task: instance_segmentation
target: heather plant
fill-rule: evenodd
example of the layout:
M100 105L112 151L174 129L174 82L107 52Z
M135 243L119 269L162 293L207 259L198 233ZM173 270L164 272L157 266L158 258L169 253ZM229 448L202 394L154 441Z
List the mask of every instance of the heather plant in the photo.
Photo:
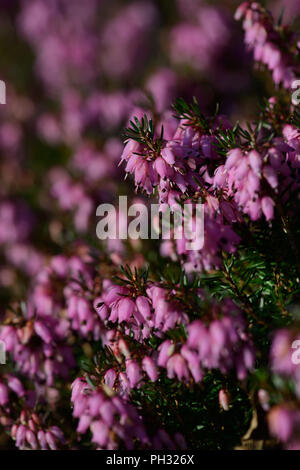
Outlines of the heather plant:
M238 121L230 106L205 103L205 80L211 75L213 83L222 67L226 76L238 73L236 63L232 68L220 58L234 48L238 26L232 26L228 10L207 5L203 2L176 2L178 16L159 25L168 8L160 9L156 2L85 2L75 1L72 9L67 1L26 0L9 12L34 52L38 91L25 100L22 92L10 91L15 106L4 111L0 128L1 170L5 176L0 200L1 300L0 342L5 345L6 363L0 365L0 406L1 446L6 448L54 450L65 449L150 450L225 449L300 449L300 341L299 304L300 254L299 250L300 108L292 99L293 83L299 76L300 33L279 19L278 23L260 3L243 2L234 15L241 23L246 37L240 76L247 83L251 55L261 81L252 91L258 107L249 120L241 97ZM121 238L98 241L96 231L98 203L114 203L119 194L147 207L157 203L161 213L178 205L202 203L204 216L203 247L191 249L186 231L176 238L176 226L172 223L170 240ZM154 46L148 38L160 36L157 31L169 39L169 49L161 47L170 62L155 64ZM206 75L199 96L192 98L196 74ZM226 102L233 94L224 81L223 88L215 84L214 98L223 93ZM127 226L127 215L120 213L116 233ZM152 58L154 66L150 73L145 63ZM261 90L264 75L267 83L265 95Z

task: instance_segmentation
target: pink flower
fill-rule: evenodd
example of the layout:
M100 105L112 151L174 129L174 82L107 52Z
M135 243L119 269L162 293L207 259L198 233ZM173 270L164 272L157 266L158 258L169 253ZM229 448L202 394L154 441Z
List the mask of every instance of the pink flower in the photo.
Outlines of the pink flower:
M176 375L179 380L184 380L182 379L188 380L189 378L189 374L186 362L184 358L179 354L175 354L168 360L167 365L167 373L169 378L174 378Z
M112 403L110 401L106 400L101 405L99 411L101 417L106 424L110 427L112 427L114 420L114 416L116 412L116 410Z
M42 338L45 343L51 343L52 339L52 336L49 330L46 326L42 321L35 321L34 326L35 332Z
M270 430L270 432L284 442L288 441L292 434L295 420L295 415L294 411L281 406L277 406L272 408L267 417Z
M126 298L122 298L118 303L118 312L119 322L125 321L129 321L129 320L135 309L135 302L131 299L127 297Z
M189 369L193 377L196 382L200 382L203 378L203 372L201 368L200 361L198 354L192 351L185 345L181 348L181 354L183 358L187 361Z
M28 443L33 450L37 450L38 448L38 443L35 434L29 429L27 429L26 434L26 439Z
M39 430L37 434L37 438L40 446L42 450L46 450L48 449L46 437L45 432L43 430Z
M149 320L151 318L151 314L149 301L147 298L147 297L142 296L138 296L136 300L136 305L139 311L145 320Z
M257 151L253 150L251 151L250 151L248 155L249 161L251 168L256 175L260 176L261 172L262 164L262 158L260 154Z
M57 450L57 446L55 438L51 432L49 431L47 431L45 435L46 440L48 445L51 450Z
M153 359L147 356L143 358L142 363L143 367L145 371L149 377L151 381L155 382L156 381L158 377L158 373L157 368Z
M268 182L270 186L274 189L276 189L278 185L278 178L275 170L270 166L265 166L263 170L263 175Z
M230 150L227 155L227 159L225 163L225 167L228 171L229 170L235 166L240 163L240 162L243 158L243 154L241 150L239 148L235 148L235 149Z
M174 165L175 161L175 157L173 152L170 148L166 147L161 151L161 155L167 164L172 165Z
M274 202L270 197L266 196L262 198L261 202L262 210L266 218L266 220L270 220L274 218L274 207L275 203Z
M258 392L258 398L259 402L262 407L264 411L269 411L270 407L270 398L269 394L266 390L262 389L259 389Z
M170 340L166 340L160 345L159 349L158 364L161 367L165 367L169 359L172 355L174 351L175 348L173 342Z
M139 365L133 360L127 360L126 365L126 372L130 385L131 388L133 388L138 384L142 377L141 375L141 371Z
M100 447L104 447L107 442L108 439L109 429L103 422L94 421L91 425L91 430L93 435L92 440L94 442L100 445Z
M0 405L2 406L8 403L8 390L6 386L2 383L0 383Z
M229 395L227 391L223 389L222 388L219 392L219 402L221 407L226 411L230 410L229 409Z
M18 378L11 375L9 375L8 380L8 387L12 390L20 397L24 396L25 392L24 388L22 384Z
M18 428L16 434L16 445L17 447L22 449L23 448L26 435L27 429L22 423Z
M106 385L107 385L111 388L113 388L117 375L116 371L112 368L111 368L106 371L105 376L104 375Z

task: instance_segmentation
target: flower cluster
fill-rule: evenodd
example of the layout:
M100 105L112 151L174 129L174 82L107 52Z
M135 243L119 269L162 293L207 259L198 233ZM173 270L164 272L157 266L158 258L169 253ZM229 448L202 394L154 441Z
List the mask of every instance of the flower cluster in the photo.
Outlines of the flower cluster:
M73 416L80 419L76 431L83 435L90 428L92 435L92 440L96 445L98 449L104 449L113 450L123 446L129 450L133 448L133 441L139 441L144 449L150 447L150 439L139 415L136 409L130 404L115 395L110 393L108 388L106 394L104 388L93 389L87 383L84 378L77 378L72 385L72 390ZM187 448L184 439L179 433L174 436L174 440L163 430L158 430L153 443L156 449L166 448L172 450L179 448Z
M236 11L235 18L238 20L243 19L243 27L245 31L245 43L253 52L255 61L262 63L272 72L273 80L276 85L282 83L285 88L291 88L291 85L296 76L295 50L299 45L300 36L283 27L274 28L273 20L270 14L257 2L243 2Z
M11 354L14 361L18 369L24 374L37 381L46 381L47 385L53 385L55 376L58 375L66 379L69 374L69 369L74 366L74 360L71 349L65 343L66 333L64 324L49 316L34 318L31 308L29 306L24 319L24 316L10 324L1 327L0 338L4 343L6 347L6 351Z
M234 311L237 307L228 299L220 306L212 305L212 318L217 315L218 307L221 311L223 316L219 319L213 319L208 327L201 320L195 320L187 326L187 341L177 352L177 344L170 340L166 340L161 344L158 359L158 365L166 367L169 379L176 377L180 380L189 380L191 375L196 382L202 381L205 369L217 368L224 374L234 367L236 367L238 379L243 380L247 377L248 371L252 370L254 366L255 356L252 343L250 339L245 332L245 324L238 311L234 316Z
M47 427L41 422L41 418L35 413L28 412L27 410L23 410L17 420L13 425L11 429L11 435L16 443L16 447L22 450L57 450L63 448L65 440L62 430L57 426L53 426Z

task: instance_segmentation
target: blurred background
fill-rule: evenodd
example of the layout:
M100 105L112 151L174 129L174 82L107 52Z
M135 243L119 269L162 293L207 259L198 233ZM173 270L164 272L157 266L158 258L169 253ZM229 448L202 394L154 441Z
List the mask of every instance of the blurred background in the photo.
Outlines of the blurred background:
M252 56L245 50L241 25L232 18L240 2L232 0L207 1L201 0L0 0L0 79L6 83L7 90L6 105L0 105L0 291L1 309L13 301L24 298L30 284L49 256L69 250L80 249L83 241L99 247L96 237L96 208L101 202L116 201L118 194L134 195L133 184L124 180L124 170L118 166L122 148L122 131L132 116L151 115L156 123L164 123L166 136L171 135L176 125L171 106L175 96L189 100L196 96L204 113L213 113L218 102L222 113L232 121L249 119L256 114L261 99L272 94L272 85L261 70L253 70ZM283 15L284 23L297 23L300 10L300 0L271 0L264 3L278 20ZM115 263L127 248L116 241L112 247Z

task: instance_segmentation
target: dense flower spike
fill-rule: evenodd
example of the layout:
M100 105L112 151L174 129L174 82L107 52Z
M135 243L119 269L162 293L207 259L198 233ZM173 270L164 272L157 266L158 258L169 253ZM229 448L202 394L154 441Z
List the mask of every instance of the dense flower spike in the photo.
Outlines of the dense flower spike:
M246 44L253 52L255 60L265 65L272 72L273 80L276 85L282 83L284 87L291 88L292 83L297 76L297 68L293 52L294 48L299 42L300 36L286 30L282 27L274 28L272 16L260 5L256 2L244 2L237 10L235 16L237 20L243 19L243 25L245 32L245 40Z

